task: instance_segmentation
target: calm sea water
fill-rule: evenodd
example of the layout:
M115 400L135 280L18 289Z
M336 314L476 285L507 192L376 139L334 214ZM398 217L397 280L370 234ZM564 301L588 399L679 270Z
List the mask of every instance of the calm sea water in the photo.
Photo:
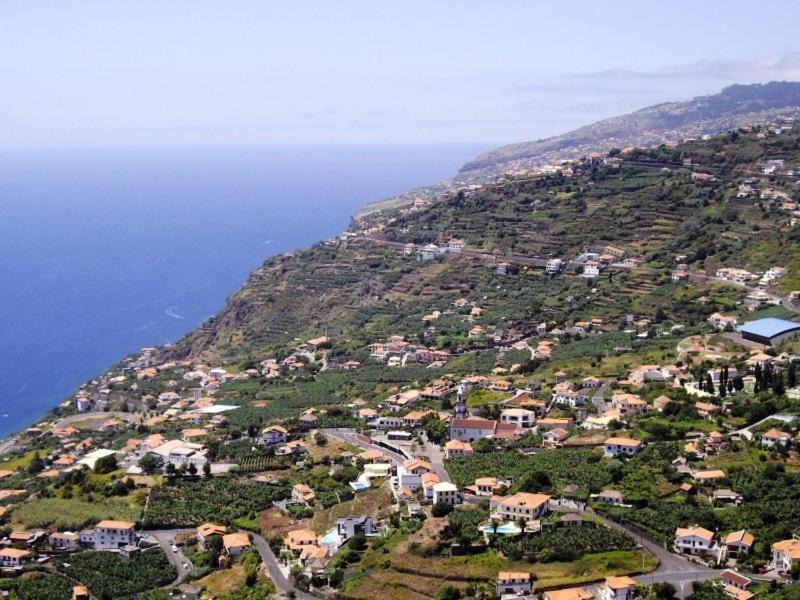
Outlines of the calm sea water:
M144 346L175 341L219 309L224 301L267 256L310 244L344 230L352 214L365 203L449 176L482 148L461 146L389 147L354 147L220 148L0 152L0 436L22 428L61 400L76 387L128 353Z

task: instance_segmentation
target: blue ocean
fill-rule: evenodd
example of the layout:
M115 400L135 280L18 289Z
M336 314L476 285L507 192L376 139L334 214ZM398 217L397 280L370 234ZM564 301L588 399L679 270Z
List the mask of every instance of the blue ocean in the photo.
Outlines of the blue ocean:
M362 146L33 150L0 152L0 436L25 427L85 381L129 353L143 346L174 342L220 308L226 298L268 256L311 244L344 230L354 212L365 203L448 177L483 148L463 146Z

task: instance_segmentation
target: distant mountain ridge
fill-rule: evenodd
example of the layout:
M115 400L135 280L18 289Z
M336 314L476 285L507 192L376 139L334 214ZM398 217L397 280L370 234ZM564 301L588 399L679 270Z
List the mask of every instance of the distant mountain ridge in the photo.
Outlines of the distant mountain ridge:
M588 155L592 152L606 152L612 148L643 147L709 134L713 134L761 121L782 118L800 118L800 82L774 82L764 84L732 85L715 94L697 97L688 101L663 103L641 109L634 112L602 120L560 135L536 141L518 143L500 147L480 155L462 167L458 176L498 175L510 170L527 168Z

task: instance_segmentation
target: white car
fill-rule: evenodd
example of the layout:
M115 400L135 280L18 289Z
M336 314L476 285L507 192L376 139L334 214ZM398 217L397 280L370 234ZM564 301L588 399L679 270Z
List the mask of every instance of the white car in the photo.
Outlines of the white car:
M178 547L174 544L172 544L171 548L173 553L177 553L178 551Z

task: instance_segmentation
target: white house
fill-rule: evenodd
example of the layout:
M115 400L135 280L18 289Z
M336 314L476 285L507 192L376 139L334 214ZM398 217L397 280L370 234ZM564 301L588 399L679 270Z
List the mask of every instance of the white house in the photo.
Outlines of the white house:
M800 540L794 539L789 539L774 543L772 546L773 555L772 566L780 572L790 572L793 565L800 560Z
M52 532L48 538L48 542L51 547L58 550L74 550L78 548L80 544L80 537L78 534L70 532Z
M251 544L248 533L229 533L222 537L224 551L230 556L237 556L249 548Z
M774 427L763 434L761 440L762 445L769 448L778 447L784 447L788 445L791 440L791 435Z
M374 420L369 423L371 427L379 429L388 429L399 428L403 426L403 418L399 416L381 416Z
M592 278L598 277L601 269L601 265L598 261L594 260L588 260L584 265L584 269L582 275L583 277Z
M555 428L543 433L542 436L544 445L548 447L556 447L569 437L569 433L567 430L560 428Z
M604 490L596 496L597 501L606 504L621 506L624 502L624 497L623 493L617 490L612 490Z
M755 538L752 534L745 530L739 530L728 534L724 539L724 543L729 557L738 557L748 555L752 550Z
M445 443L445 458L450 459L455 457L470 456L474 454L473 446L468 442L463 442L459 440L450 440Z
M0 567L17 568L29 562L32 556L30 551L13 548L4 548L0 550Z
M457 486L448 482L440 482L433 485L433 503L436 504L441 503L454 506L460 503L460 496Z
M500 496L493 496L490 500L490 510L500 518L513 521L520 517L529 520L536 519L549 512L550 495L521 492L519 492L511 496L502 497Z
M421 255L422 260L432 260L436 258L442 251L437 245L433 244L427 244L422 248Z
M260 442L264 445L273 445L285 443L288 438L288 431L282 427L277 425L273 425L262 430Z
M200 468L208 462L206 448L201 444L186 442L179 440L170 440L150 450L147 452L161 457L165 464L170 463L177 467L184 465L194 464L195 467Z
M552 399L556 404L569 406L571 407L575 407L586 403L588 397L585 390L568 390L564 389L556 392L553 392Z
M639 452L643 447L643 443L639 440L628 438L617 437L607 438L604 444L604 454L606 457L627 456L632 456Z
M475 480L474 486L470 488L474 490L476 496L492 496L501 486L501 484L496 477L480 477Z
M599 595L601 600L632 600L636 595L636 581L632 578L625 575L618 577L606 577L606 581L604 585L600 586Z
M434 495L433 487L440 482L440 478L436 472L426 472L419 476L425 499L433 501Z
M693 555L710 553L714 548L714 533L704 528L695 526L686 528L677 528L674 542L676 551L682 554L689 554Z
M563 259L555 258L547 261L545 271L550 274L557 274L563 269L564 263Z
M520 428L529 429L535 426L536 418L536 413L533 411L521 408L510 408L503 410L500 414L500 421L503 423L513 424Z
M464 419L455 419L451 422L449 434L451 439L455 439L461 441L471 442L489 437L494 434L496 426L496 422L491 420L477 417L471 417Z
M461 253L465 246L465 241L458 239L449 240L447 248L448 252L457 253Z
M118 549L123 547L136 545L137 539L134 527L134 523L126 521L112 520L104 520L97 523L94 529L82 531L80 535L80 540L82 544L89 545L96 550L103 550Z
M635 596L636 581L628 576L608 576L604 585L600 587L599 592L600 600L632 600Z
M407 488L413 492L422 487L422 475L433 472L432 466L425 461L417 459L412 459L397 468L397 489Z
M532 585L532 578L530 573L526 572L504 571L500 571L497 576L496 581L496 593L499 595L509 594L520 595L527 595L531 593Z
M312 503L315 499L315 493L309 486L303 483L298 483L293 485L291 495L292 500L297 503L308 504Z

